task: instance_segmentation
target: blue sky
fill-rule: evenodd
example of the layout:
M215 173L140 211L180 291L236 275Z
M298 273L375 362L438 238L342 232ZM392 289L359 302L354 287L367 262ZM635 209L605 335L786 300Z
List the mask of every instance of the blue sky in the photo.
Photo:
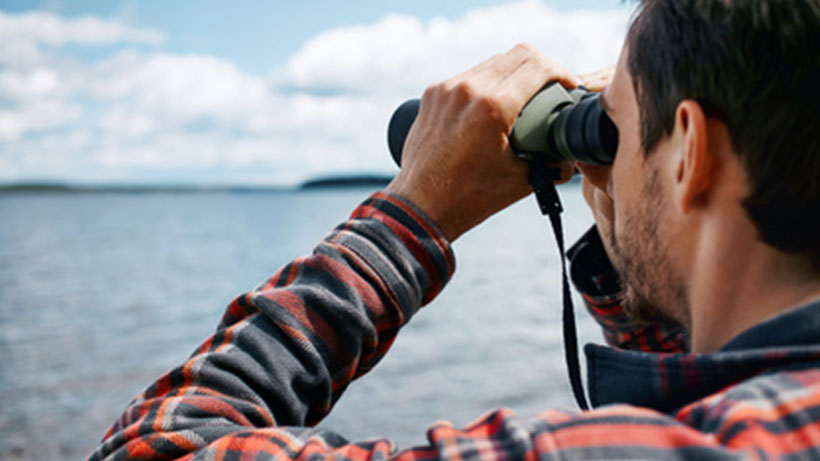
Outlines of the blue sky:
M292 184L316 175L358 171L395 172L384 147L384 127L393 108L406 98L422 93L425 86L460 71L519 41L529 41L577 72L590 70L614 63L631 7L618 0L429 1L391 2L368 0L355 2L141 1L0 1L0 182L44 180L91 183L197 183Z

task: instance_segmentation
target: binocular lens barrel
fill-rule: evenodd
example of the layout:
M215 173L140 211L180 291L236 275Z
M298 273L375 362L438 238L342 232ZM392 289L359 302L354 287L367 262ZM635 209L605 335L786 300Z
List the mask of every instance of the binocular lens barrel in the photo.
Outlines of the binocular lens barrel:
M599 94L579 89L568 92L560 85L552 84L541 91L525 106L514 125L510 138L511 146L516 155L527 161L544 161L548 163L567 161L579 161L592 164L607 165L614 161L618 143L618 131L599 103ZM395 162L400 166L403 146L408 133L418 113L420 106L420 99L411 99L399 106L392 116L388 126L388 146Z
M394 112L390 120L388 127L388 145L391 155L396 163L400 168L403 147L405 140L412 125L418 114L420 106L420 99L410 99L401 104Z
M563 158L591 164L606 165L613 163L617 149L618 135L616 127L600 105L598 93L587 93L579 103L564 108L551 128L552 135Z

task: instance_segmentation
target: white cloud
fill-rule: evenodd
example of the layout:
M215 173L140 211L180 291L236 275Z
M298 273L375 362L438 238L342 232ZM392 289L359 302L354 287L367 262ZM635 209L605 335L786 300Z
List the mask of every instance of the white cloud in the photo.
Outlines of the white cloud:
M93 17L88 17L76 19L65 19L52 13L40 12L34 12L11 15L0 12L0 40L5 42L15 40L23 40L52 45L62 45L73 42L90 44L113 43L126 41L131 42L151 43L155 44L163 41L164 35L158 31L133 27L116 21L108 21Z
M152 112L181 121L188 121L204 118L226 122L240 118L247 112L259 109L269 95L265 82L259 78L243 73L232 64L216 58L196 55L144 54L125 52L90 69L83 89L90 97L111 105L112 109L120 110L125 109L135 114Z
M164 34L159 31L129 26L118 21L104 20L93 17L74 19L66 19L51 13L43 12L32 12L12 15L0 11L0 65L23 66L35 65L47 58L43 56L43 46L59 46L73 43L91 45L120 43L125 42L151 44L160 44L164 39Z
M571 70L578 72L589 71L612 64L619 50L628 17L627 12L590 11L558 12L536 0L528 0L517 3L474 10L458 20L435 19L425 23L411 16L389 15L370 25L334 29L318 35L306 43L298 53L291 58L283 71L274 77L277 83L304 89L371 92L375 89L394 92L396 88L419 90L432 82L446 78L472 66L494 53L503 52L520 42L529 42Z
M81 106L73 102L56 99L45 99L33 101L11 110L0 110L0 142L17 140L23 137L26 133L45 131L62 127L78 119L82 111Z
M372 170L391 171L393 167L385 146L385 128L391 112L403 99L420 94L425 86L463 70L522 41L528 41L577 72L614 63L626 27L627 13L584 11L560 13L533 0L474 10L458 20L435 19L425 22L409 16L389 15L372 24L328 30L305 43L279 71L269 78L248 74L224 59L202 55L181 55L130 49L127 43L156 43L162 40L162 33L95 18L71 20L44 13L0 16L0 180L34 179L45 176L84 181L145 180L166 176L163 171L189 171L194 178L200 170L216 171L224 176L207 176L209 181L295 182L311 175L339 171ZM65 43L119 44L114 55L86 65L59 51Z
M84 112L84 103L77 98L79 88L88 83L86 69L61 54L60 47L69 44L98 44L133 43L158 44L164 39L160 31L132 27L117 21L108 21L90 17L75 19L65 19L51 13L37 12L11 15L0 11L0 142L15 142L30 133L38 133L65 128L80 119ZM13 144L0 152L12 150Z

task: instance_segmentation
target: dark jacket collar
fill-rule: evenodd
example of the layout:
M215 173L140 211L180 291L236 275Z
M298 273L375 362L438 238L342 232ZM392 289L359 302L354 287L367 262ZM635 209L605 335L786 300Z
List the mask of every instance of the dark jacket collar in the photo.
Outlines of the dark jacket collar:
M630 351L589 344L584 348L587 356L589 390L591 402L595 406L617 403L625 403L670 412L686 404L716 392L730 385L776 368L804 365L820 361L820 300L804 306L796 308L753 327L737 336L718 352L707 354L661 354Z

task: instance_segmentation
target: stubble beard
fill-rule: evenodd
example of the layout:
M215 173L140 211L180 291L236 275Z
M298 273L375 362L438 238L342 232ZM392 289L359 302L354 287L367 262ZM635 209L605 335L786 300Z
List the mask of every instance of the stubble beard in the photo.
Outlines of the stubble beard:
M664 244L659 237L663 208L668 205L661 190L656 167L651 172L642 189L643 198L637 211L624 218L624 234L616 237L616 228L614 220L609 234L614 263L620 275L622 285L625 289L624 311L636 324L654 324L659 323L689 327L689 313L688 298L682 278L675 273L669 258L668 243Z

